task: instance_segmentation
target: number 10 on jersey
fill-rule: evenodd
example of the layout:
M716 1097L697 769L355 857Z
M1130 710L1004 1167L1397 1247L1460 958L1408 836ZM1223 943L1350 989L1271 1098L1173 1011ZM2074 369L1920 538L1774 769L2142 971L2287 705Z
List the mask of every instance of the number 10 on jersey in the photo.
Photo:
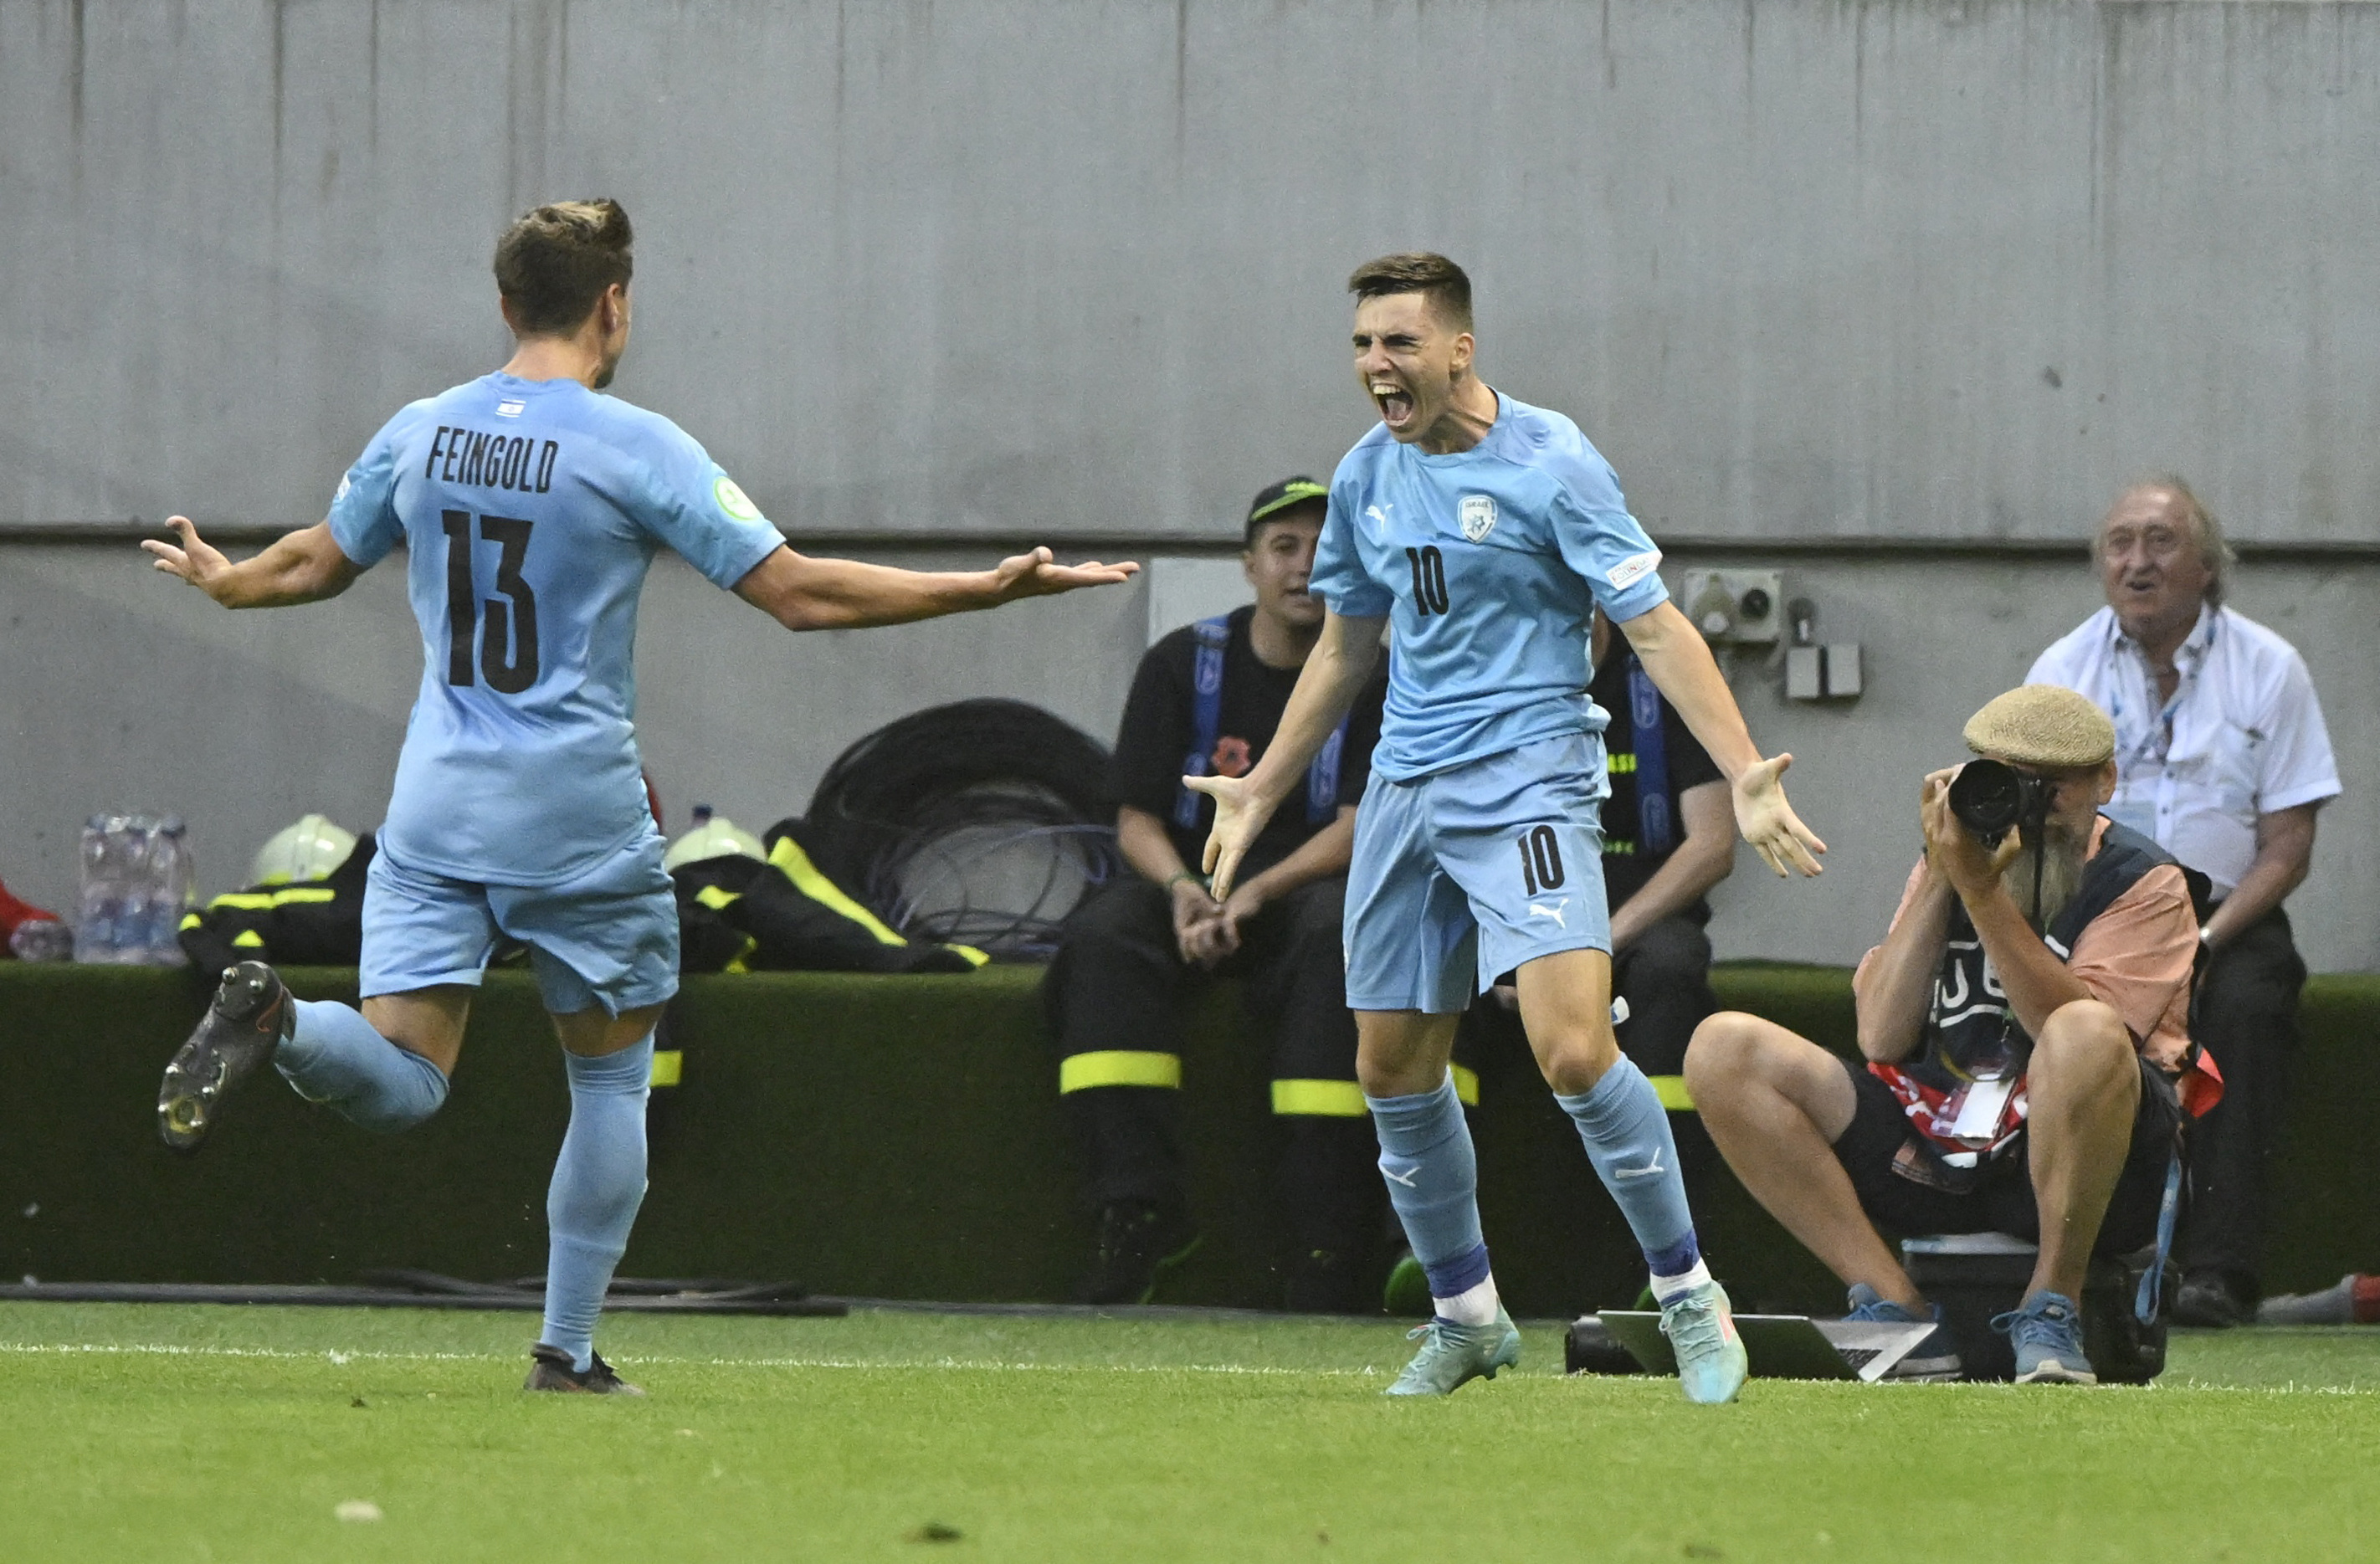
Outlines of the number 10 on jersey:
M1423 615L1445 615L1449 611L1449 596L1442 553L1436 545L1404 548L1412 572L1413 594L1417 612Z
M479 538L500 548L494 585L502 599L487 600L484 634L478 637L478 664L492 690L509 695L523 693L537 682L540 671L536 600L521 572L533 525L527 519L485 515L477 518ZM447 596L450 639L447 675L449 685L467 686L475 683L473 647L481 604L474 583L472 515L450 509L441 514L447 543Z

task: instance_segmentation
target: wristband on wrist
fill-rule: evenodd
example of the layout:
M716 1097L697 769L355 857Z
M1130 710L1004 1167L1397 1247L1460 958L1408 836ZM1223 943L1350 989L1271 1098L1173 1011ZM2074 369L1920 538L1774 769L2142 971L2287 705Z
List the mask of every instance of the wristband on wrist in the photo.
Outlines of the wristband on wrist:
M1204 887L1206 881L1198 875L1186 869L1177 871L1164 882L1164 888L1170 891L1175 884L1184 881L1188 881Z

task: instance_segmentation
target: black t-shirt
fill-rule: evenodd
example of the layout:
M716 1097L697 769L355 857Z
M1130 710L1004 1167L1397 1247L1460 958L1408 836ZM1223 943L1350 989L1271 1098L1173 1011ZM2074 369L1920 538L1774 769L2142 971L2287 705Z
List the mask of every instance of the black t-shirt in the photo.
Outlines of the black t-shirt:
M1604 842L1603 868L1609 903L1615 910L1645 885L1666 861L1668 855L1652 855L1639 850L1640 821L1628 672L1633 659L1624 646L1614 646L1608 652L1590 686L1591 697L1611 717L1603 735L1608 757L1610 794L1600 813ZM1681 794L1697 785L1723 780L1721 772L1666 698L1660 697L1673 844L1683 838L1684 826L1678 801ZM1698 902L1696 910L1706 918L1708 909Z
M1109 771L1109 791L1113 802L1160 816L1186 865L1196 870L1212 820L1213 801L1198 794L1196 825L1184 829L1174 817L1184 763L1195 736L1194 681L1198 640L1187 624L1166 635L1148 650L1139 665L1121 723ZM1277 728L1300 671L1272 668L1257 658L1249 636L1254 606L1244 606L1229 615L1217 742L1208 762L1208 774L1243 776L1262 758ZM1341 760L1337 804L1354 806L1362 796L1379 728L1387 680L1377 673L1354 702ZM1280 862L1328 822L1310 821L1303 788L1283 802L1245 859L1242 879Z

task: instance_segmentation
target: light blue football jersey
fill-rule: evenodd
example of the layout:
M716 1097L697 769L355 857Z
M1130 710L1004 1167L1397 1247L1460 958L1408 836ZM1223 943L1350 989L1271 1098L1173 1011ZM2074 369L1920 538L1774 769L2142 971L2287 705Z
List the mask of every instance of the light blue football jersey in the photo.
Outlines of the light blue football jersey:
M404 408L377 434L342 482L328 518L337 546L359 567L376 564L401 539L408 545L408 594L424 639L425 666L380 842L403 866L479 883L552 885L575 878L652 829L634 734L633 650L639 590L655 553L671 547L719 587L731 587L784 540L698 443L668 419L567 380L535 382L492 373Z
M1601 733L1608 717L1587 696L1591 611L1598 601L1616 623L1634 618L1667 600L1658 552L1630 513L1611 469L1567 417L1498 394L1498 418L1478 446L1453 455L1426 455L1377 426L1345 455L1334 474L1310 586L1338 614L1391 619L1390 680L1374 771L1397 782L1429 774L1570 732Z

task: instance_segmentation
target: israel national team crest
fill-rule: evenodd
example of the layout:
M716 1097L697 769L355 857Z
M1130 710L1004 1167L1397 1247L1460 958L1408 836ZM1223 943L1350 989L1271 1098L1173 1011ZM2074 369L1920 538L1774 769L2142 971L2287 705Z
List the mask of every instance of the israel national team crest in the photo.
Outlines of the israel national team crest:
M1461 529L1467 540L1475 543L1481 541L1490 534L1497 524L1498 515L1494 498L1484 494L1466 494L1462 497L1459 507L1459 519Z

